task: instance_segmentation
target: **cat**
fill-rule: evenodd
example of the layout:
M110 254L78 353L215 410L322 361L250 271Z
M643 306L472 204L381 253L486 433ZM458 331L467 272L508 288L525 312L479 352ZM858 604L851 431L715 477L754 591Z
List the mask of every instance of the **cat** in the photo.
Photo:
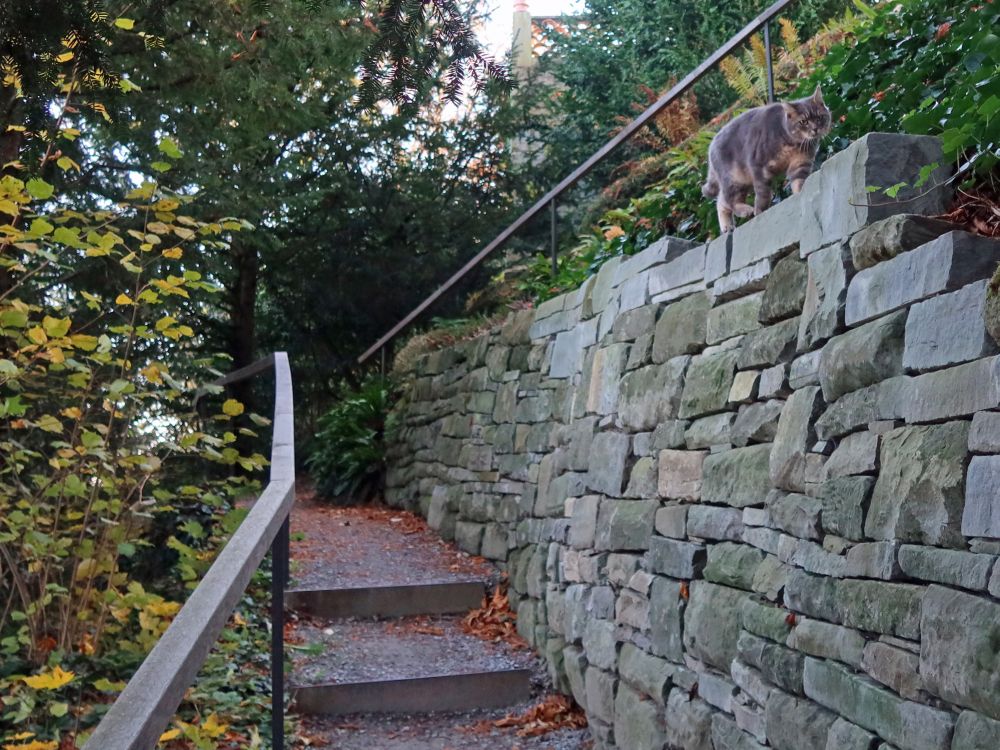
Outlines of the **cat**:
M760 214L770 205L772 198L770 182L775 175L785 174L794 193L798 193L812 170L820 139L831 130L831 115L823 100L821 90L818 85L811 96L800 100L770 104L748 110L722 128L710 144L708 176L701 192L707 197L716 199L720 230L724 233L734 229L733 215L744 218ZM753 208L744 201L751 187L756 192Z

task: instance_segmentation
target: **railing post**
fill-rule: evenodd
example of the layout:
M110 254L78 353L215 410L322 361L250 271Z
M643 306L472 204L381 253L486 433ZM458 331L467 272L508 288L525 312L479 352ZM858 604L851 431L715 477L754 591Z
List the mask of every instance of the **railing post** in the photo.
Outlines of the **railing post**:
M775 103L775 95L773 65L770 35L770 20L764 24L763 31L767 72L768 103Z
M550 212L550 249L552 273L554 278L558 273L558 260L557 237L557 223L556 202L554 198L549 202Z
M284 595L288 575L289 559L289 520L287 515L271 545L272 567L271 598L271 619L272 623L271 656L272 712L271 718L272 746L273 750L283 750L284 745Z

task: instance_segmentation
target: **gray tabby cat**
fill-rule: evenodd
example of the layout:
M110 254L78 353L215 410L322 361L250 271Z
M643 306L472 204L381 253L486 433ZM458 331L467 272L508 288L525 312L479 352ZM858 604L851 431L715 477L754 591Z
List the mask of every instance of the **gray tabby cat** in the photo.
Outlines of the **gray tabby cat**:
M797 193L812 170L820 139L830 131L831 117L818 86L811 97L790 102L781 102L751 109L731 121L714 137L709 150L708 179L702 189L704 196L717 198L717 209L721 232L728 232L734 229L733 214L745 218L762 213L770 204L772 197L770 182L775 175L785 174L791 185L792 192ZM754 207L744 201L751 186L755 193Z

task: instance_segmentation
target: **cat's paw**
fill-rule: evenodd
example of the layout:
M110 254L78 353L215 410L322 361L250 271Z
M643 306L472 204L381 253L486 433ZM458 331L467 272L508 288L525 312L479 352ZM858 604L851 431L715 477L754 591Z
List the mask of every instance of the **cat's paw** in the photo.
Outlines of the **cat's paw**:
M755 215L754 208L748 204L738 203L733 206L733 213L740 218L749 218Z

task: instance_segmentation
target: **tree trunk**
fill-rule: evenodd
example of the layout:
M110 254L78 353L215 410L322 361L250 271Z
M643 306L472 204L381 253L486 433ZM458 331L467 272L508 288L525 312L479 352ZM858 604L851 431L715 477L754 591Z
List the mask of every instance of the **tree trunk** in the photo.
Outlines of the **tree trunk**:
M237 369L253 363L256 359L255 334L255 306L259 268L259 259L257 250L253 243L241 243L237 240L233 245L231 250L233 265L236 275L234 283L230 291L231 331L229 353L233 359L233 369ZM233 384L232 388L233 396L244 404L248 412L254 410L253 388L254 384L252 379Z

